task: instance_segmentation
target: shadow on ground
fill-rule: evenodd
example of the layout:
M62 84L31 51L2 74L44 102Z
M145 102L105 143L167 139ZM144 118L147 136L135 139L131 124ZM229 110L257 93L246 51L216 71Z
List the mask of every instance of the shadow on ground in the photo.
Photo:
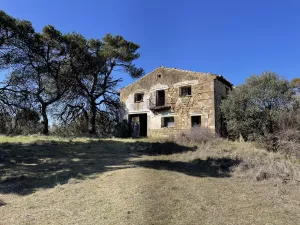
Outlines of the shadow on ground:
M69 142L63 141L38 141L29 144L15 143L0 143L0 193L16 193L22 195L33 193L37 188L50 188L60 184L66 183L72 178L80 179L91 178L96 174L102 173L108 171L138 166L157 169L164 169L176 171L195 176L211 176L216 177L227 174L229 177L229 167L236 163L229 160L225 163L218 163L218 160L210 160L187 163L181 162L157 161L142 161L134 163L128 159L134 157L142 157L142 155L167 155L189 151L194 151L197 147L189 147L183 146L173 143L131 142L127 142L108 140L104 140L84 142L74 142L70 140Z
M131 149L133 149L142 154L154 156L157 155L169 155L178 153L182 153L188 151L196 151L198 147L194 146L192 147L180 145L172 142L162 142L164 143L158 142L141 142L137 141L137 142L131 144Z
M198 159L188 162L173 161L165 160L152 160L140 161L136 162L136 165L147 168L150 168L160 170L166 170L178 172L193 176L202 177L230 177L231 168L239 164L240 162L239 160L235 160L230 158L219 158L215 159L213 158L209 158L205 160Z

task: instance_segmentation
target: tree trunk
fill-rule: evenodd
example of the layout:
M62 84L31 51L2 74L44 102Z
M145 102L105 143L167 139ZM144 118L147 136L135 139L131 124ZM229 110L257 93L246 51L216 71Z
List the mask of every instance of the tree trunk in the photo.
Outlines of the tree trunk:
M42 134L44 135L48 135L49 133L48 125L49 125L48 119L46 111L46 105L42 105L42 111L41 111L43 119L43 127Z
M83 108L83 113L85 120L85 133L89 132L89 117L88 112L84 109Z
M89 133L92 134L96 134L96 110L97 110L95 102L92 101L91 104L91 109L90 122L90 126Z

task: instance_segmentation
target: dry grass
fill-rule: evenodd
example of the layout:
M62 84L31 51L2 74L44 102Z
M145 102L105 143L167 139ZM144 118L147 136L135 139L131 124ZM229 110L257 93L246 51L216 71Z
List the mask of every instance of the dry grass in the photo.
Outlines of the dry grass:
M99 140L95 139L61 139L54 137L20 137L16 139L3 137L0 141L0 153L5 153L1 161L0 174L0 198L4 204L0 208L0 224L299 224L300 208L299 185L295 182L288 182L284 184L276 176L258 183L255 178L259 168L271 166L272 170L278 165L283 165L288 174L293 174L294 181L299 171L299 160L292 158L288 158L278 153L269 153L263 150L255 148L250 144L218 141L199 146L198 148L182 146L171 143L156 143L145 139L136 141L131 139L126 140L116 139ZM17 189L13 187L16 183L21 183ZM38 163L32 163L38 159ZM26 156L26 160L21 159Z
M227 141L220 139L216 139L203 145L198 145L197 151L190 151L179 154L174 154L169 156L161 155L155 158L155 160L168 160L184 162L190 162L199 160L216 159L228 159L235 160L239 162L231 167L231 176L241 177L252 180L257 180L262 173L266 174L266 179L271 181L273 183L291 183L300 184L300 159L296 157L283 154L279 152L269 152L263 149L257 147L251 143L243 143Z
M185 145L190 144L196 143L203 144L207 143L215 139L217 137L216 136L215 132L208 128L206 128L198 126L195 126L188 130L170 135L168 139L168 141L174 142L176 143Z

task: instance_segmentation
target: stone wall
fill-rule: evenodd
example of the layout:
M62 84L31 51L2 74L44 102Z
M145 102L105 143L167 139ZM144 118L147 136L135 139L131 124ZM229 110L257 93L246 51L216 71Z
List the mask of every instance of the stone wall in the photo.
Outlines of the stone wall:
M219 88L222 96L222 83L215 82L217 76L213 74L188 71L169 68L160 67L128 86L120 90L120 99L124 106L124 108L121 112L121 119L128 119L128 114L147 113L148 123L148 136L156 136L167 135L173 132L177 132L181 130L191 129L191 115L201 115L201 126L215 129L217 124L219 127L219 123L215 117L215 107L219 105L219 102L215 103L215 101L219 101L219 97L215 93ZM171 106L171 109L160 111L153 111L149 109L149 101L155 101L156 90L165 90L165 98L166 104ZM173 116L175 121L175 128L162 128L161 125L162 118L167 116ZM191 96L181 97L180 94L180 88L184 86L191 86ZM134 103L134 97L135 93L144 93L144 101L140 103Z
M217 79L214 81L214 85L215 107L215 127L216 133L217 133L221 136L227 136L227 132L225 128L224 120L221 113L220 106L221 105L221 101L226 98L226 97L231 90L232 86Z

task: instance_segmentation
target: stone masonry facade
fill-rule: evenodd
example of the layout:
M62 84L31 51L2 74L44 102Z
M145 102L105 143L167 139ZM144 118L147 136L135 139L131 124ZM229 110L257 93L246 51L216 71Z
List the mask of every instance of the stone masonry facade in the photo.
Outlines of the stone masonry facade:
M202 127L209 128L221 135L225 134L220 107L221 100L225 97L232 88L232 84L223 77L215 74L189 71L172 68L158 67L158 68L126 87L120 89L120 99L122 106L120 113L121 120L132 123L133 118L141 117L139 122L142 129L147 130L140 136L165 136L172 133L190 129L193 125L198 125ZM142 120L142 114L146 118L144 123Z

